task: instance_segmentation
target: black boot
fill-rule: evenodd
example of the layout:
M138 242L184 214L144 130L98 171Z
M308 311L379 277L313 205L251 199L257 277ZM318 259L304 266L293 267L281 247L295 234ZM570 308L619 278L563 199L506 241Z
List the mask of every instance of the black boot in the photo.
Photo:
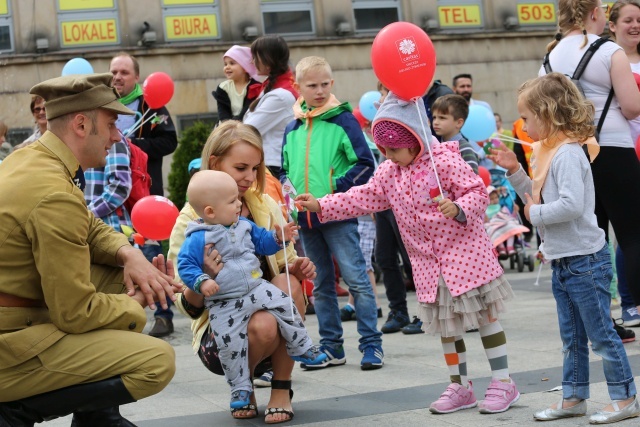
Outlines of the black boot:
M72 386L19 400L0 404L0 427L33 427L35 423L46 421L78 412L91 412L114 407L134 401L121 379L119 376L96 382Z
M71 425L71 427L135 427L135 425L120 415L118 406L114 406L114 407L93 411L80 412L80 411L74 413Z

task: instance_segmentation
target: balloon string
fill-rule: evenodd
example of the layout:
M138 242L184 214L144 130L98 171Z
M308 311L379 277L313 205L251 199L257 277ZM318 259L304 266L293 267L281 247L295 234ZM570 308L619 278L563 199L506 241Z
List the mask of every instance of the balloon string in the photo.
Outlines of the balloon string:
M418 97L413 100L417 109L418 115L424 136L423 137L424 145L426 145L430 155L432 165L436 179L437 184L442 198L446 198L445 197L438 174L435 161L431 147L431 141L428 140L428 135L419 106L418 102L423 102L422 98Z
M284 216L281 216L281 222L282 240L284 247L284 252L283 254L285 262L285 270L288 289L289 294L290 298L289 297L290 306L292 317L292 321L295 321L295 315L293 305L292 291L291 286L291 282L289 272L287 253L287 246L285 240L285 233L284 229L286 225L284 222ZM280 211L284 205L279 201ZM288 208L286 208L286 209L288 213Z
M157 116L157 113L155 113L149 117L137 126L135 128L129 129L126 136L128 137L138 130L141 127L150 120L151 120Z
M537 275L536 280L534 284L534 286L539 286L539 281L541 273L542 267L543 267L543 263L541 260L540 263Z
M140 118L134 122L134 123L130 128L125 130L125 132L123 136L127 137L132 134L135 128L137 128L140 123L144 118L146 115L150 110L146 110L141 116L138 112L137 115L140 115Z
M496 136L500 138L498 139L503 139L509 141L507 142L512 142L528 146L533 146L533 144L528 142L523 141L504 134L494 134L491 136Z

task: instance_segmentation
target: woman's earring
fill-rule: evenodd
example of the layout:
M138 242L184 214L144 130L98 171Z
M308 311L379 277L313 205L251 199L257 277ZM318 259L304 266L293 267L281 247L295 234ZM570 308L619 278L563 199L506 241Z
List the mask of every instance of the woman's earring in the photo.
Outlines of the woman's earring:
M595 17L592 13L591 18L591 19L595 21Z

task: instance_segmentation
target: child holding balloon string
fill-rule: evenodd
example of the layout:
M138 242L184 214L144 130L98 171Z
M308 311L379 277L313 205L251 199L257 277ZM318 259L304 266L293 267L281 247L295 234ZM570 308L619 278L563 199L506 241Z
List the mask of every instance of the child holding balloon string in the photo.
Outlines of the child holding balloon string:
M528 134L539 141L534 144L531 160L532 180L523 170L514 153L503 146L492 151L491 157L501 166L507 169L507 177L525 202L524 215L537 227L543 240L540 249L545 258L552 261L552 288L557 306L559 326L564 349L563 366L563 396L557 404L534 414L536 420L550 420L586 415L589 395L589 341L594 352L602 357L604 373L612 403L592 416L589 421L593 424L609 423L640 415L640 404L637 399L634 379L625 350L611 320L609 284L612 278L612 266L604 231L599 226L594 212L595 202L594 182L589 163L599 155L600 148L594 137L594 107L565 75L554 72L526 82L519 88L517 106ZM582 145L588 149L589 159L584 154Z
M235 45L226 51L223 57L224 66L223 71L228 79L219 84L215 91L211 93L217 102L219 121L229 120L229 119L242 121L245 114L248 109L251 102L257 97L257 92L249 90L251 86L255 84L256 89L260 84L256 79L258 72L253 62L250 48Z
M382 163L369 182L340 193L329 194L317 200L310 193L298 196L297 201L310 211L317 212L321 222L345 219L392 208L411 261L418 300L418 310L426 332L440 335L447 364L449 368L451 383L437 401L431 404L430 411L434 413L449 413L478 406L471 382L467 380L466 350L463 337L465 331L478 327L492 371L492 379L480 408L481 413L495 413L507 411L520 397L515 383L509 375L505 334L498 320L498 314L504 310L504 301L514 297L483 226L483 221L488 199L483 182L463 160L455 142L433 143L431 134L426 124L426 111L420 98L415 104L401 99L391 92L376 114L372 128L374 141L389 160Z

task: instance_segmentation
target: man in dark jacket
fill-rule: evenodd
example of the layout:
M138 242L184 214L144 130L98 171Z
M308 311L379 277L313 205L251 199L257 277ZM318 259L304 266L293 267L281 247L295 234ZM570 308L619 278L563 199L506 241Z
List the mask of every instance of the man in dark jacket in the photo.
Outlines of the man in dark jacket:
M130 136L130 141L144 151L148 156L147 169L152 181L150 194L164 196L162 170L163 157L174 152L177 146L177 134L169 112L164 106L158 109L151 109L144 100L141 86L138 84L139 78L139 64L134 57L126 53L120 53L111 60L110 71L113 75L113 84L121 97L121 102L130 109L140 114L132 117L120 115L116 124L123 133L132 127L138 118L143 115L143 121L156 114L154 118L146 122ZM156 321L149 334L156 337L167 336L173 332L173 314L170 308L166 309L158 308L154 314ZM149 242L143 246L142 250L149 261L162 252L162 246L157 242Z

